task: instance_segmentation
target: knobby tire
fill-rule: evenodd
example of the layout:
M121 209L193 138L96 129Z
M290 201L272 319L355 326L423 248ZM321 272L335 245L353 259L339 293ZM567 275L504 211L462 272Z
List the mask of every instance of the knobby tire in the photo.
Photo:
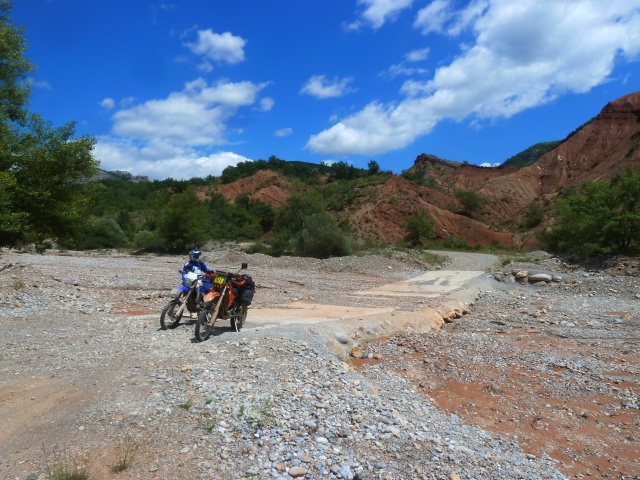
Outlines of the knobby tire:
M210 336L213 330L213 328L216 319L211 320L213 316L215 308L204 308L198 316L196 324L195 333L196 340L200 342L206 341ZM210 320L212 324L209 325Z
M161 313L160 318L160 324L162 330L172 329L176 327L179 323L182 315L178 316L175 316L174 313L180 307L180 303L178 299L173 299L164 307Z

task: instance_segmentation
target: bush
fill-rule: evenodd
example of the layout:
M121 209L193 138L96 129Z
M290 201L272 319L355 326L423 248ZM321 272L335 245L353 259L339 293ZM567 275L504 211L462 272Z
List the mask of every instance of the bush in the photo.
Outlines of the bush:
M103 217L90 223L83 238L79 240L77 245L79 249L121 248L128 244L128 240L125 234L115 220L111 218L105 218Z
M455 193L456 197L462 206L462 213L469 215L473 214L475 212L482 212L483 199L475 192L471 191L467 191L459 189Z
M290 242L292 253L297 256L320 258L327 258L333 256L343 256L350 255L353 250L353 241L350 239L341 231L336 222L329 214L323 212L314 214L307 218L304 229L290 238Z
M162 242L160 238L157 233L147 230L141 230L137 232L132 242L134 247L138 250L143 250L156 251L161 250L162 246Z
M174 196L163 212L163 216L159 226L159 236L166 249L172 251L184 251L200 244L206 240L208 235L207 208L199 199L193 187L188 187L184 192Z
M544 211L537 203L533 202L528 207L522 220L522 224L521 224L524 229L529 229L533 228L537 226L541 223L544 218Z
M634 253L640 251L640 173L628 168L611 180L583 184L579 190L566 189L554 205L553 216L554 221L551 226L538 234L538 239L542 241L549 250L563 252L582 257L588 257L603 253Z
M408 233L405 239L408 243L414 246L423 245L428 240L436 238L436 233L434 229L434 222L423 210L416 210L404 219L403 226L408 232Z

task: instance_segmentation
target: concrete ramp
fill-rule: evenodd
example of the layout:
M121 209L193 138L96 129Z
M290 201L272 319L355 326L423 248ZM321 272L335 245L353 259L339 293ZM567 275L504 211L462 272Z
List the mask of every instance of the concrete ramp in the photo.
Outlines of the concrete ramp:
M411 296L424 297L436 297L447 294L462 287L467 282L483 274L483 271L458 271L434 270L413 278L399 282L388 284L378 287L358 292L357 293L361 295Z

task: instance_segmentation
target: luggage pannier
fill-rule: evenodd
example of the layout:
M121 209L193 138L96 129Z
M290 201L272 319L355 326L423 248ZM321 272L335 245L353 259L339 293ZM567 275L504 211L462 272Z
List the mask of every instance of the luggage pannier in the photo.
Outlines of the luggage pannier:
M252 301L255 291L255 284L250 276L245 274L240 275L236 275L232 280L232 286L234 295L239 299L240 304L246 306L251 305Z

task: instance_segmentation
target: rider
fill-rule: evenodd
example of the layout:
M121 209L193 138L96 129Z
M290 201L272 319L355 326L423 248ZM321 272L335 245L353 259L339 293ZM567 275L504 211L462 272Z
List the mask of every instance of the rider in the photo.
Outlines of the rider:
M201 259L201 251L196 249L189 251L189 261L185 263L184 268L185 272L193 272L198 273L194 270L199 269L203 273L214 273L214 271L210 270L207 266Z

